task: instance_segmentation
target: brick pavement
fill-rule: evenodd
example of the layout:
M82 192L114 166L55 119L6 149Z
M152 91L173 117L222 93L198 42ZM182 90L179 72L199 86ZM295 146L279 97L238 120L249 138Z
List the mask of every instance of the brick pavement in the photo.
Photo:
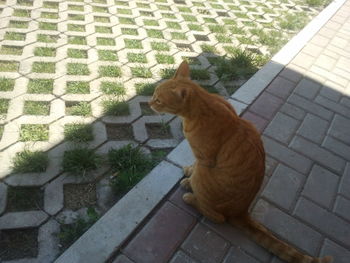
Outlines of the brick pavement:
M267 154L267 168L265 184L252 208L253 217L262 222L278 236L305 252L313 256L332 255L337 263L348 263L350 256L350 91L350 1L348 1L270 84L249 108L243 114L243 118L253 121L261 132ZM181 199L183 189L175 188L153 214L116 253L110 262L169 262L173 263L198 262L277 263L281 261L248 239L238 230L228 225L215 225L199 215L196 211L184 204Z

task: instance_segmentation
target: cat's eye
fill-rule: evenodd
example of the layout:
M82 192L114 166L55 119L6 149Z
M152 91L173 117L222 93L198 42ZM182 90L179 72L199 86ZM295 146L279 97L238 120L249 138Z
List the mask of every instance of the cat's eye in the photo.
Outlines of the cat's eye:
M161 103L159 99L157 99L154 101L158 104L160 104Z

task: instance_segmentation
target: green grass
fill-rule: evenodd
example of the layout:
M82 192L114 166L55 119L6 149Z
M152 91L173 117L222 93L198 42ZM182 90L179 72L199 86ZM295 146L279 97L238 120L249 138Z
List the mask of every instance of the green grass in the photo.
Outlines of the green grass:
M163 33L162 32L162 31L154 29L146 29L146 30L148 37L155 38L159 38L163 39L164 37Z
M166 69L161 69L160 71L160 75L162 79L169 79L173 77L176 71L176 69L172 68L164 68Z
M58 39L58 36L53 35L39 34L37 36L37 40L38 42L49 43L56 43Z
M246 79L253 75L259 68L263 62L258 59L257 56L249 52L240 49L236 49L234 53L233 57L227 58L222 58L216 65L216 72L219 78L224 81L228 81L240 79Z
M70 75L89 75L90 73L89 69L87 64L77 63L68 63L67 66L67 74Z
M98 16L94 16L94 20L95 22L106 23L110 23L110 19L107 17Z
M312 7L319 7L326 6L332 1L330 0L306 0L306 4Z
M99 69L99 75L102 77L121 77L122 73L119 67L117 66L100 66Z
M0 141L1 141L4 130L4 125L0 125Z
M232 43L232 41L231 37L225 35L219 34L215 36L218 41L218 42L223 43Z
M131 28L121 28L121 31L123 35L138 35L138 33L137 29Z
M188 13L192 13L191 9L187 7L178 7L178 8L180 12Z
M191 72L191 79L196 80L208 80L210 79L210 75L208 71L204 69L192 69Z
M161 14L163 18L172 19L176 19L176 16L174 14L170 13L161 13Z
M122 83L114 82L101 82L101 91L105 94L111 94L115 95L122 96L126 94L126 91Z
M230 27L229 26L229 31L233 34L237 34L244 35L246 33L244 29L240 27L234 26Z
M21 6L33 6L33 2L28 0L17 0L17 4Z
M66 92L68 93L79 94L89 94L90 92L90 86L89 82L79 81L71 81L67 82Z
M0 72L11 72L18 71L19 66L19 62L5 61L1 61L0 59Z
M108 13L108 8L99 6L92 6L93 12Z
M15 81L14 79L4 78L5 77L0 77L0 91L12 91L14 89Z
M70 48L67 51L67 56L71 58L79 58L83 59L88 58L88 55L87 50L78 49L74 49Z
M189 29L192 31L203 31L203 27L201 25L193 24L188 24Z
M117 52L113 50L98 50L98 56L100 60L107 61L117 61L118 59Z
M237 24L236 20L230 19L223 19L223 21L225 24L226 25L236 25Z
M80 5L68 5L68 10L78 11L82 11L83 13L84 9L84 6Z
M143 21L144 25L149 26L159 26L159 24L156 20L144 19Z
M185 15L183 14L182 16L185 21L192 22L198 22L197 18L195 16L189 15Z
M32 71L38 73L55 73L55 63L53 62L33 62L32 67Z
M176 22L167 21L166 24L168 28L180 30L182 29L180 24Z
M88 172L97 169L100 165L101 161L101 157L97 154L95 152L93 149L83 148L79 148L68 151L65 151L63 156L62 167L64 172L67 172L76 175L83 175L83 176Z
M128 2L124 1L118 1L116 0L114 1L116 5L121 6L129 6Z
M177 32L171 32L171 35L172 39L183 40L187 40L186 34L185 33Z
M134 63L147 63L148 61L147 62L147 57L142 53L127 53L127 58L129 62Z
M86 142L92 141L94 139L92 126L91 124L80 124L77 123L73 124L69 124L65 125L64 130L64 132L65 140L75 142L77 143Z
M218 22L213 18L203 17L203 19L206 23L210 23L217 24Z
M41 151L34 151L24 150L24 151L16 153L16 154L12 161L12 171L15 173L24 173L41 172L45 172L49 162L49 159L47 154Z
M150 5L149 4L141 3L136 3L137 5L137 7L147 9L151 8L150 7Z
M111 38L105 38L97 37L97 45L98 45L114 46L115 44L115 40Z
M203 44L202 46L201 44L201 48L203 52L210 53L216 53L217 51L215 47L207 44Z
M301 13L289 14L288 13L284 15L279 20L279 24L282 29L290 30L295 31L302 29L307 23L309 19L308 18L305 13Z
M13 55L22 55L23 49L23 47L13 46L2 45L0 50L0 54Z
M169 45L167 43L159 42L151 42L151 47L153 50L160 51L169 51L170 49Z
M84 21L85 19L84 15L76 14L68 14L68 18L69 20L80 21Z
M13 16L22 17L30 17L31 15L31 10L21 9L15 9L13 13Z
M24 33L10 32L6 32L4 38L6 40L20 41L24 41L26 38L26 34Z
M135 25L136 23L134 19L132 18L119 17L119 20L120 24Z
M152 96L156 87L156 85L151 83L136 83L135 86L136 91L137 95L150 96Z
M39 101L25 101L24 105L23 112L25 115L49 115L50 111L50 104L49 102Z
M130 111L128 103L125 101L106 100L105 99L102 103L103 111L104 115L111 116L126 116L130 114Z
M52 19L58 19L59 17L58 13L48 12L41 12L41 18Z
M45 8L54 9L58 9L59 4L58 2L44 1L43 3L43 7Z
M100 33L109 33L109 34L113 33L111 28L110 27L102 26L95 26L95 32Z
M57 30L57 24L55 23L43 22L39 22L39 29L42 30Z
M67 248L93 225L99 218L99 216L96 211L92 208L88 208L87 213L88 218L84 218L80 216L79 216L77 220L71 224L66 224L61 225L59 234L58 235L58 239L59 237L60 244L63 248L63 249Z
M8 110L9 104L9 100L7 99L0 98L0 114L6 114Z
M86 39L85 37L77 36L68 36L68 44L82 45L86 45L87 43Z
M154 167L154 163L151 157L147 155L139 148L133 148L130 144L119 149L113 149L109 151L108 156L109 162L114 172L117 172L117 174L111 181L111 185L116 195L120 196L124 194L128 191L137 183Z
M128 15L132 15L132 11L129 9L127 9L117 8L117 13L119 14Z
M53 80L49 79L30 79L28 85L28 87L27 92L33 94L51 94L53 90Z
M49 138L49 125L41 124L23 124L21 125L20 134L20 141L47 141Z
M30 23L23 21L18 21L10 20L9 25L8 27L11 28L17 28L21 29L28 28L28 24Z
M142 42L140 40L130 39L124 39L125 47L131 49L143 49Z
M66 113L67 115L84 116L90 116L91 114L91 107L89 103L87 102L66 102Z
M174 64L175 62L174 57L169 55L161 54L156 54L155 56L158 63L163 64Z
M83 25L72 24L68 24L68 31L84 32L85 32L85 26Z
M226 33L226 28L224 26L220 25L208 25L209 30L214 33Z
M133 77L142 78L152 78L152 73L149 68L143 67L131 67L131 72Z
M41 47L36 47L34 50L34 55L37 56L41 56L52 57L56 56L56 50L55 48Z

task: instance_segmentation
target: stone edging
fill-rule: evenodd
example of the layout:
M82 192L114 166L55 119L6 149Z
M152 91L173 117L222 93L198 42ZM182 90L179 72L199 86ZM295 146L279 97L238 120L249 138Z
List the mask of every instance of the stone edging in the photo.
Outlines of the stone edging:
M175 185L183 175L181 166L190 165L194 159L190 147L185 139L167 156L167 160L162 162L156 167L115 205L83 235L54 262L59 263L78 263L82 262L87 263L96 263L103 262L108 259L115 250L119 247ZM288 42L270 61L251 78L236 92L229 98L229 102L234 106L238 114L242 113L259 95L280 72L299 52L305 45L337 11L347 0L335 0L317 16L301 31Z

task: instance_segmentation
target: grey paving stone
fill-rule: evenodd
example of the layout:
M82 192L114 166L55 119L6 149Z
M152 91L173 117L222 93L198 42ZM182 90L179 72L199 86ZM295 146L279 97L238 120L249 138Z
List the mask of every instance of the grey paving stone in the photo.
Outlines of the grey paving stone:
M303 175L287 167L282 164L277 166L275 171L269 180L261 195L269 200L273 203L289 211L293 206L297 197L299 189L300 189L305 178Z
M334 197L337 192L339 180L339 177L335 174L317 165L313 166L313 167L304 187L302 194L303 195L309 198L324 207L331 209L333 203Z
M285 78L278 76L273 80L273 81L267 88L266 90L274 95L284 99L285 98L290 94L292 90L295 86L295 83Z
M57 257L60 251L59 250L59 240L58 235L60 231L60 224L54 220L51 219L46 223L42 226L41 226L39 230L38 237L39 249L38 262L42 263L51 262Z
M348 263L350 256L350 251L328 239L325 239L325 241L322 247L321 254L322 256L326 256L329 255L333 257L335 263Z
M283 145L265 136L262 136L266 153L268 154L277 160L286 164L294 169L299 172L306 174L309 170L310 169L312 164L311 160L294 151Z
M322 235L305 224L290 215L285 213L279 209L263 200L260 198L258 202L253 209L253 216L265 226L282 238L299 249L304 251L311 255L315 256L321 243L322 239Z
M350 222L350 200L345 198L341 196L338 196L336 201L335 204L334 210L336 214L337 214L345 219L349 220Z
M332 122L329 130L329 134L338 139L350 145L350 119L344 117L337 114L336 114Z
M291 104L292 104L301 108L308 112L312 113L324 119L328 120L332 119L333 115L334 114L330 111L317 104L312 102L313 101L308 100L305 98L295 94L292 94L288 99L287 101Z
M317 96L315 100L315 102L332 111L336 113L341 114L345 116L350 116L350 109L340 104L322 96Z
M339 217L320 207L308 200L304 198L300 198L296 206L295 215L299 218L310 224L319 230L320 232L325 234L333 239L342 243L349 247L350 244L350 238L349 240L350 232L350 224Z
M329 151L310 141L303 139L302 137L296 136L292 141L290 144L290 147L295 150L302 153L311 159L314 160L319 163L340 174L343 170L345 166L345 160L335 155Z
M203 261L210 263L220 262L226 254L230 244L218 235L212 230L206 226L201 224L197 224L197 226L193 229L191 233L185 241L180 247L185 251L192 257L202 262Z
M338 102L341 98L344 91L343 87L340 86L330 81L326 81L324 85L321 89L320 91L320 95L336 102Z
M223 262L224 263L238 262L251 263L259 263L259 261L248 255L238 247L231 247L228 253Z
M349 108L350 108L350 99L347 97L343 97L340 101L341 104Z
M312 80L307 78L303 78L298 84L293 92L308 99L312 100L315 98L319 91L321 87L322 86L318 83Z
M298 134L316 143L321 143L327 131L329 124L330 123L312 114L308 113L304 119L302 123L297 132L297 134Z
M190 257L182 251L180 249L173 257L169 263L194 263L199 262Z
M350 163L347 163L345 170L342 176L339 188L339 192L348 198L350 198Z
M234 246L239 248L245 251L257 259L262 262L269 262L271 255L268 251L259 245L246 235L242 231L235 227L226 223L224 224L216 224L205 218L202 223L209 227L228 241Z
M291 139L293 136L300 123L300 122L282 113L278 112L270 123L266 128L263 133L271 137L280 142L288 144Z
M111 263L133 263L133 261L132 261L124 255L122 254L116 257L116 259Z
M167 157L169 160L180 166L185 166L192 165L194 161L194 157L191 149L189 144L187 140L185 140L179 144Z
M294 105L287 103L286 103L280 108L280 112L284 113L298 120L303 120L304 116L305 118L306 112L304 110Z
M0 229L8 229L19 228L32 227L36 227L38 226L47 219L48 215L45 213L41 211L30 211L26 212L13 212L4 214L0 219Z
M323 141L322 146L326 148L336 154L349 161L350 159L350 146L330 136L326 136L325 140Z

